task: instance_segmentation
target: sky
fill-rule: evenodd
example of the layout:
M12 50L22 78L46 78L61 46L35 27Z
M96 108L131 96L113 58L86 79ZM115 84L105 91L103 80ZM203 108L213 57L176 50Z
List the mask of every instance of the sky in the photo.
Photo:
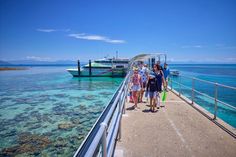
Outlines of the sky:
M75 60L79 59L83 61L90 59L102 58L106 56L111 57L115 56L117 50L120 58L130 58L141 53L166 53L169 61L174 61L187 62L191 61L210 62L236 63L236 0L0 0L0 60L20 60L29 59L46 61L65 60Z

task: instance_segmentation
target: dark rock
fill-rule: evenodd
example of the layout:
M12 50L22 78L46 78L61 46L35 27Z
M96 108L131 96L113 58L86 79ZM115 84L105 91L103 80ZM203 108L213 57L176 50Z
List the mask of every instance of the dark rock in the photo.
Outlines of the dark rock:
M25 127L27 127L35 125L35 122L33 122L29 121L31 122L26 122L24 126Z
M69 130L73 128L74 127L76 126L70 122L66 122L64 123L58 124L58 129L65 130Z
M7 97L2 97L0 100L2 102L4 102L12 99L13 98Z
M43 136L52 136L54 134L51 132L47 132L43 133Z
M80 143L85 137L84 133L83 135L75 136L70 137L70 143L74 145Z
M96 96L94 95L86 95L82 96L82 99L91 100L95 100L96 98Z
M86 118L81 118L80 121L80 123L84 123L85 122L89 120Z
M70 119L72 123L77 125L80 124L80 119L78 118L72 118Z
M18 123L24 121L28 120L28 117L27 116L17 115L16 115L13 120Z
M33 153L34 156L38 156L40 153L40 151L37 151Z
M101 95L108 96L114 94L110 92L100 92L99 94Z
M45 136L33 134L26 132L27 133L22 133L19 137L18 142L19 144L15 146L8 148L4 148L1 153L2 156L14 156L25 153L29 153L31 154L38 155L40 151L46 147L51 144L50 140Z
M58 98L63 98L68 96L65 94L55 94L54 96Z
M72 106L74 105L70 103L66 103L65 105L66 107L71 106Z
M18 152L19 146L13 146L15 147L5 148L0 152L0 156L7 157L11 157L17 155L19 151Z
M5 137L15 136L17 134L17 130L15 129L12 130L6 133L0 135L2 137L7 138Z
M28 107L23 110L25 111L30 111L34 109L34 107Z
M60 137L58 138L57 138L55 143L54 144L55 147L66 147L67 145L67 141L64 139Z
M34 111L30 112L30 114L31 116L35 116L40 114L39 111Z
M43 126L40 125L42 124L35 124L37 125L33 125L32 127L29 127L30 130L37 129Z

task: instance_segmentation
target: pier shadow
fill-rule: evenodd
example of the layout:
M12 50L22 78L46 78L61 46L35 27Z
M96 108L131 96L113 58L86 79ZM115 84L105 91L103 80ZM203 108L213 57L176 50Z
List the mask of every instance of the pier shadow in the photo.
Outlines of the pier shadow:
M158 110L152 111L149 109L145 109L143 110L142 111L142 112L147 113L154 113L158 112Z
M149 109L145 109L143 110L142 111L142 112L147 113L151 112L151 110Z
M126 108L126 110L135 110L135 107L133 106Z

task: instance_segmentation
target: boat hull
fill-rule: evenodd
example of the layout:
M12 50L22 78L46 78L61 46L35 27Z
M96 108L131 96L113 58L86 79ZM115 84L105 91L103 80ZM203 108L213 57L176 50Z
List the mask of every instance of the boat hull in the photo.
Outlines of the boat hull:
M72 76L77 77L124 77L126 73L124 69L117 70L116 68L116 70L110 69L98 69L92 68L91 71L91 75L89 74L89 70L85 69L82 69L80 72L80 76L78 73L78 69L67 69L67 70Z
M170 75L173 76L179 76L180 72L179 74L179 71L170 71Z

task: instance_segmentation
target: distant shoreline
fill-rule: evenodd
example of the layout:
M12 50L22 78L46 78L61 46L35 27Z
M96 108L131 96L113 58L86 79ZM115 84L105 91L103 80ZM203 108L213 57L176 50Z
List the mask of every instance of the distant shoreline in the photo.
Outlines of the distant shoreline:
M0 65L0 67L33 67L48 66L77 66L77 64L10 64L8 65Z
M28 70L30 68L18 67L0 67L0 71L4 71L13 70Z

